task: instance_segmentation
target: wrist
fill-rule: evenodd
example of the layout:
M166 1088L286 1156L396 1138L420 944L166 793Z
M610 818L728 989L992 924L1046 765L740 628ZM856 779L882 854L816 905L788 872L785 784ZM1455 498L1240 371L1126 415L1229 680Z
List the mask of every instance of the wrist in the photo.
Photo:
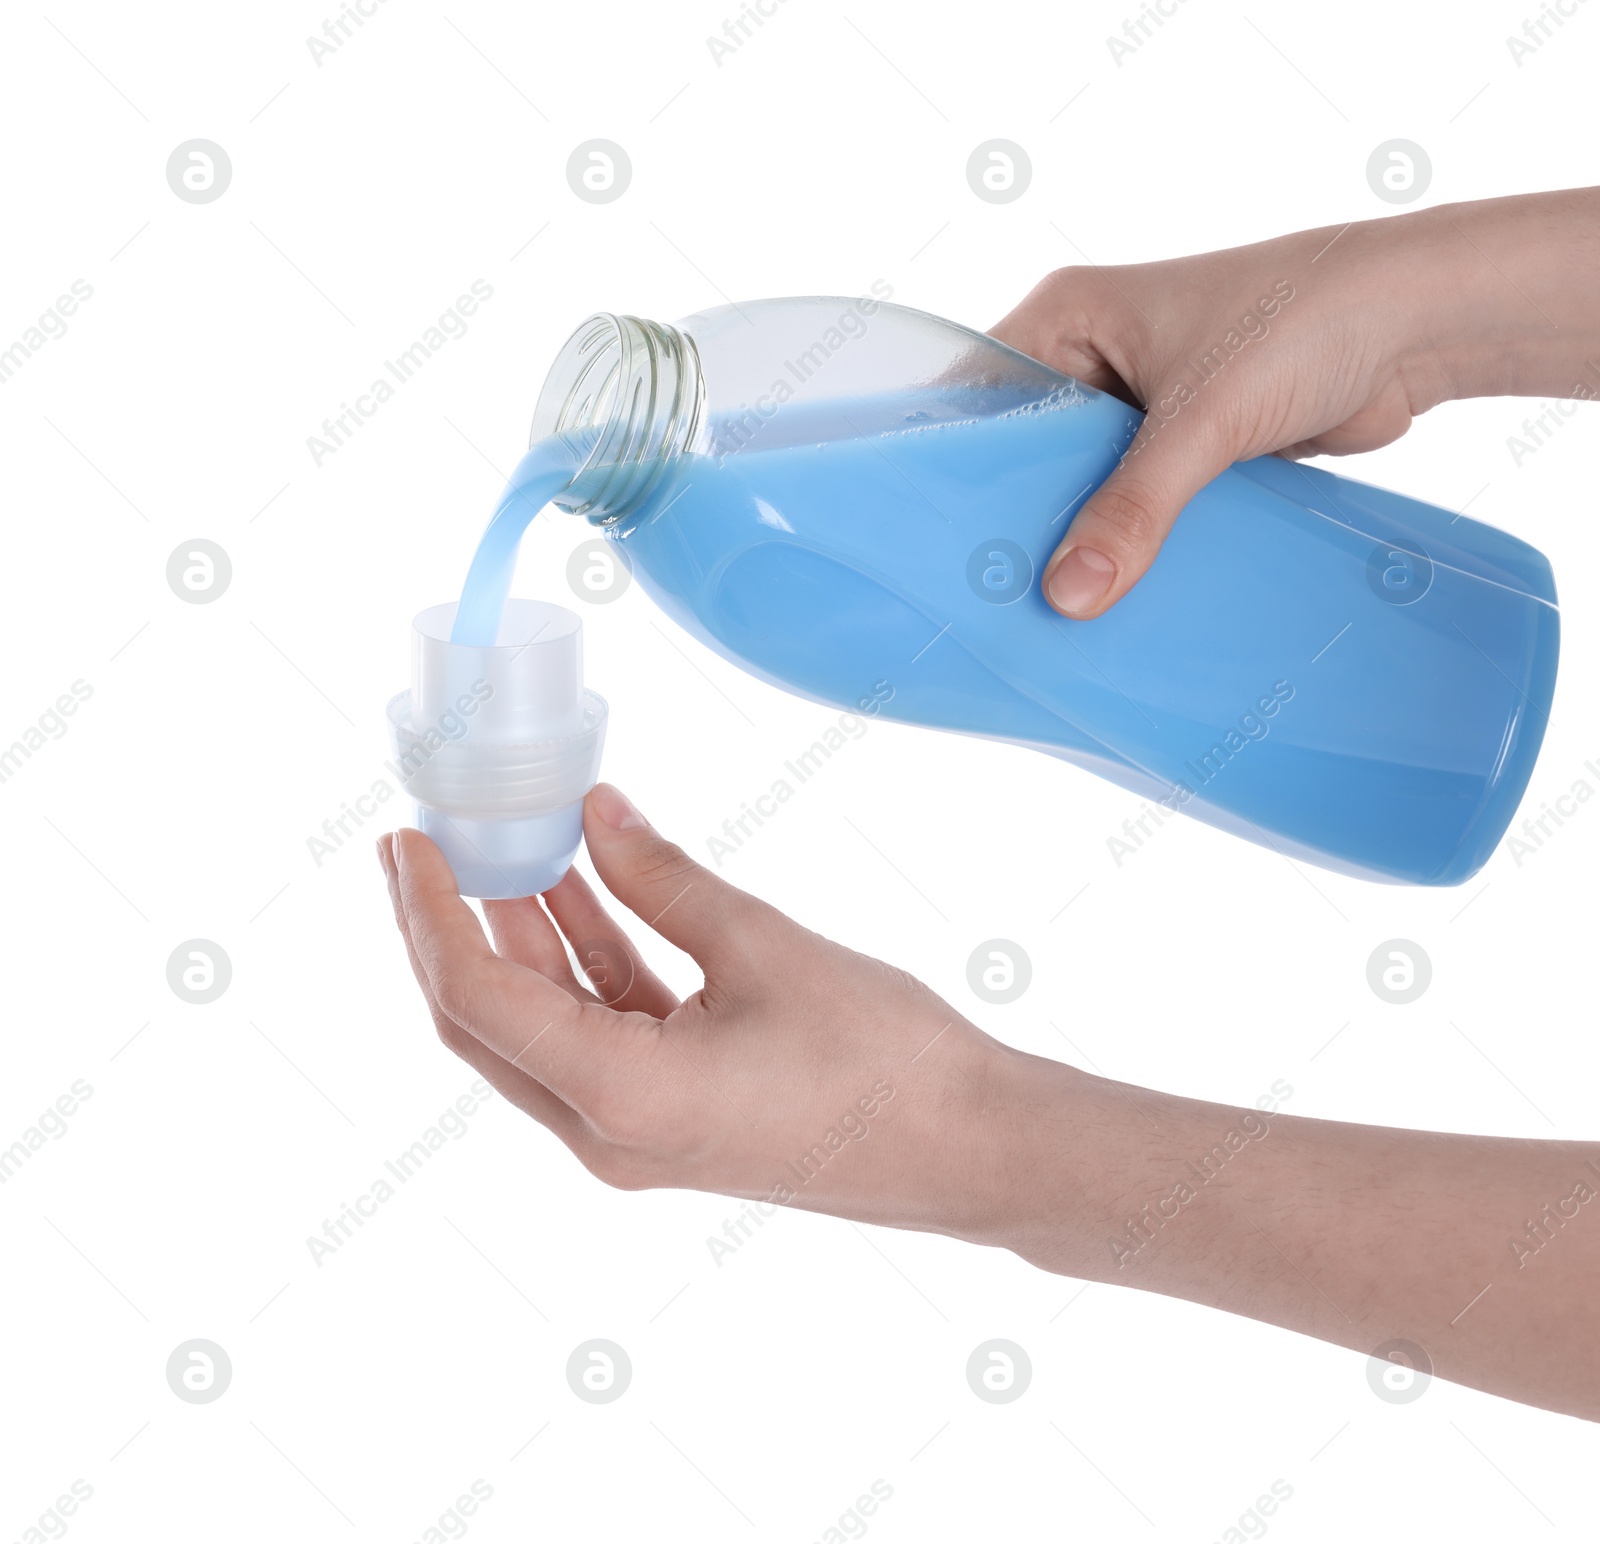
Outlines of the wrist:
M1515 393L1517 383L1537 357L1543 339L1530 335L1530 308L1468 233L1472 205L1445 205L1395 219L1395 261L1407 315L1403 331L1402 374L1418 388L1416 407L1423 410L1440 402L1482 395Z
M1503 359L1516 334L1502 295L1486 293L1480 270L1493 274L1458 232L1457 217L1465 206L1445 207L1355 222L1339 230L1304 232L1294 240L1319 246L1313 273L1325 316L1349 318L1343 369L1365 363L1379 378L1398 375L1414 416L1448 400L1484 393L1484 360Z
M988 1119L1004 1154L984 1236L971 1241L1002 1245L1042 1269L1080 1279L1131 1285L1218 1305L1227 1302L1253 1243L1239 1207L1270 1220L1278 1211L1285 1159L1284 1118L1256 1108L1220 1105L1117 1082L1001 1047L1005 1061L997 1076Z
M1389 317L1397 338L1396 359L1417 412L1447 400L1490 395L1575 395L1600 389L1600 307L1582 277L1600 261L1600 200L1591 189L1448 205L1369 223L1377 231L1386 275L1396 302Z
M1149 1186L1149 1177L1171 1166L1167 1153L1181 1145L1174 1138L1183 1101L1095 1076L1071 1066L997 1045L989 1069L979 1140L985 1150L983 1203L975 1226L962 1234L971 1242L1007 1248L1040 1268L1085 1279L1107 1280L1115 1274L1114 1223Z

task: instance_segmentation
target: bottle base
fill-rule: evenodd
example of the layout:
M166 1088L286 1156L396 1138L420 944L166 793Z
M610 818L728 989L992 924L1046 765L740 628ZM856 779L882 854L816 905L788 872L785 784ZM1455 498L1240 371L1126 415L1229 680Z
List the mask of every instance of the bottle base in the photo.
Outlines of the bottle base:
M472 820L423 806L416 806L416 826L437 845L450 864L463 897L511 900L540 894L556 885L572 864L582 840L582 799L555 811L539 815Z

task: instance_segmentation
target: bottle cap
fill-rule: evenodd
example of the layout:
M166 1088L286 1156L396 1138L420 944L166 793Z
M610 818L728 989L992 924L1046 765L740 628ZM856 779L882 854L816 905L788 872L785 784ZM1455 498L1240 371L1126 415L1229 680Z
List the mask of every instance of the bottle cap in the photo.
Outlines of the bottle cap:
M413 620L411 689L395 695L386 708L395 770L416 805L418 827L441 847L465 896L508 898L537 894L553 886L568 869L582 839L581 800L597 779L608 714L606 701L582 684L582 618L566 608L534 600L508 599L494 645L460 645L449 641L456 608L452 602L427 608Z

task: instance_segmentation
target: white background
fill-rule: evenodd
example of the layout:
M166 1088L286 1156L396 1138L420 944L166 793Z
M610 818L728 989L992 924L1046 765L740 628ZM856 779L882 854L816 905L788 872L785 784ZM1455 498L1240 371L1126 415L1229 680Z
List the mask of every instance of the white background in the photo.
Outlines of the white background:
M93 1095L0 1191L0 1540L16 1539L77 1478L94 1489L68 1526L79 1539L416 1539L477 1478L493 1486L473 1538L817 1539L876 1478L894 1488L869 1530L886 1541L972 1536L1216 1539L1278 1478L1294 1493L1267 1526L1276 1538L1590 1536L1595 1428L1438 1382L1404 1407L1374 1398L1362 1356L1177 1302L1075 1282L945 1240L783 1214L718 1268L705 1243L735 1206L704 1194L607 1192L542 1130L498 1100L320 1268L305 1242L468 1087L472 1075L437 1044L401 954L367 829L318 867L306 839L383 774L382 703L405 683L409 616L453 594L559 342L596 308L671 319L724 299L894 287L895 299L985 328L1053 266L1155 259L1388 212L1365 182L1370 150L1404 136L1432 156L1431 203L1590 182L1600 5L1586 5L1519 69L1505 43L1528 12L1516 4L1306 6L1190 0L1120 68L1105 45L1134 4L973 6L791 0L720 69L705 44L729 12L711 4L539 7L390 0L318 68L305 42L329 13L310 5L82 5L5 19L3 347L79 278L94 297L0 389L0 493L5 513L0 742L10 743L79 678L94 696L0 791L7 940L0 1146L15 1140L78 1078ZM1406 890L1341 879L1181 821L1118 869L1105 842L1139 801L1083 773L1019 750L874 723L723 870L817 929L909 968L999 1037L1136 1082L1244 1105L1284 1078L1292 1114L1531 1137L1594 1136L1593 947L1600 818L1593 803L1519 867L1504 850L1462 891ZM606 772L693 852L830 719L742 675L664 626L640 590L586 612L589 679L613 704ZM1342 468L1507 527L1550 554L1565 608L1562 682L1528 807L1567 789L1599 753L1594 410L1516 467L1505 443L1537 403L1486 401L1442 407L1395 446ZM348 445L316 467L305 439L479 278L494 298ZM1024 945L1035 979L1015 1005L987 1007L965 985L968 953L997 935ZM625 1346L635 1379L617 1403L591 1407L567 1389L566 1356L593 1336ZM1024 1345L1035 1372L1022 1400L991 1407L967 1389L966 1356L994 1336ZM982 203L964 180L971 148L999 136L1028 149L1034 182L1012 205ZM1423 945L1435 979L1410 1007L1381 1003L1364 978L1373 946L1399 936ZM583 528L550 517L527 537L517 591L573 604L563 570ZM228 551L234 579L213 605L182 604L164 579L169 553L198 536ZM210 1006L179 1002L164 977L170 951L199 936L227 950L234 981ZM164 178L171 149L198 136L226 147L234 177L216 203L183 203ZM183 1403L166 1386L168 1353L197 1336L225 1347L234 1376L215 1404ZM603 208L568 190L566 157L593 136L628 149L633 185ZM689 963L646 940L680 990L696 983Z

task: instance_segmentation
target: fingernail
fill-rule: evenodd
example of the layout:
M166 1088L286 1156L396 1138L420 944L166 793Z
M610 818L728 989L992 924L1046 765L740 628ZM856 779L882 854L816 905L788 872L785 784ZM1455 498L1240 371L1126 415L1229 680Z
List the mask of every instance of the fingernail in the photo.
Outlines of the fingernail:
M599 782L592 791L596 812L609 827L619 831L638 829L647 825L645 818L621 792L611 785Z
M1047 585L1049 599L1057 609L1069 615L1077 615L1092 609L1108 591L1116 575L1116 566L1111 559L1095 549L1081 546L1069 549L1049 574Z
M377 839L376 846L378 859L381 868L387 877L393 870L392 844L392 833L386 833Z

